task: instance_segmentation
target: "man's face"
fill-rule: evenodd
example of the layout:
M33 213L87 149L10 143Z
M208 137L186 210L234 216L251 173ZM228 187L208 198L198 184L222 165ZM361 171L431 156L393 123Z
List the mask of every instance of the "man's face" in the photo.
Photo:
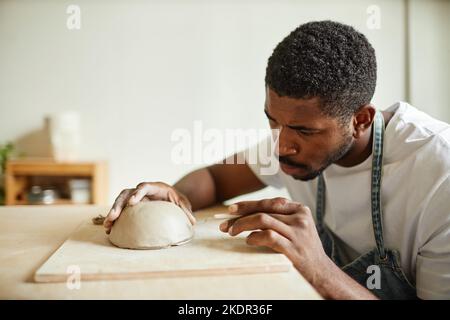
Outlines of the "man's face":
M337 119L324 116L320 111L319 98L303 99L297 99L286 97L281 97L269 88L266 88L266 95L265 112L269 120L271 128L280 130L278 155L281 169L287 174L296 179L305 181L316 178L326 167L342 158L349 151L353 144L353 139L351 131L351 123L342 126Z

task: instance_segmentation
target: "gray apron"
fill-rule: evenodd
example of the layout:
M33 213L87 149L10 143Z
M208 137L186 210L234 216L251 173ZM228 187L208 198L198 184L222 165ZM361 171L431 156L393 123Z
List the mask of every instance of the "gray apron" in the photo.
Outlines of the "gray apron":
M371 187L372 222L376 244L376 248L360 256L355 260L345 266L342 262L343 252L339 246L333 234L327 227L324 222L325 208L325 182L322 174L318 178L318 185L316 203L316 226L324 248L327 255L345 272L364 287L369 289L372 293L381 299L416 299L416 288L409 282L401 268L399 251L390 249L384 247L382 223L382 213L380 196L382 168L384 126L384 119L381 113L377 112L375 118L373 128L373 153ZM379 270L380 279L378 288L367 285L368 279L372 283L375 268ZM369 266L378 266L378 268L371 267Z

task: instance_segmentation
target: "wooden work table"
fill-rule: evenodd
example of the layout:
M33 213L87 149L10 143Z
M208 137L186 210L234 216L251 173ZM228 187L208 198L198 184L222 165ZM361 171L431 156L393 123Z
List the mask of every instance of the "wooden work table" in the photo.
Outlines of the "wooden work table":
M68 289L66 283L35 283L33 277L35 272L58 248L76 228L81 222L107 212L109 208L102 206L62 206L12 206L0 207L0 299L320 299L319 295L301 275L293 268L288 272L233 275L182 277L136 279L135 280L82 281L80 289ZM219 211L217 207L196 212L198 217L211 215Z

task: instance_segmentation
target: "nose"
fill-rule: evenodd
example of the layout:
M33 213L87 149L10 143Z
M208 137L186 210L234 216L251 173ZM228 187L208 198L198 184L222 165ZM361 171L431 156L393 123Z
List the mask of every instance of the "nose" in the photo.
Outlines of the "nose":
M291 140L289 138L289 129L287 128L281 127L279 132L278 139L278 147L276 151L275 149L275 154L278 156L290 156L298 154L299 150L299 148L297 144Z

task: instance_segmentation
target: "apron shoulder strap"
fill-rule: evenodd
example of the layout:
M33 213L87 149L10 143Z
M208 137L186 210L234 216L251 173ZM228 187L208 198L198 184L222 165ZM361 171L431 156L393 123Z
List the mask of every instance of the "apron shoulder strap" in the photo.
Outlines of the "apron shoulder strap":
M384 124L384 119L382 113L377 110L372 129L373 138L372 153L373 157L372 161L371 182L371 200L372 222L377 249L381 260L385 260L387 258L384 244L382 222L381 195L382 162L383 156ZM319 233L324 231L325 199L326 188L323 175L319 174L317 182L316 209L316 222Z
M372 219L374 234L379 255L382 260L386 260L386 254L384 246L382 220L381 197L382 166L384 141L384 119L382 113L377 111L375 117L373 128L373 143L372 152L373 156L372 163L371 188L371 197Z

